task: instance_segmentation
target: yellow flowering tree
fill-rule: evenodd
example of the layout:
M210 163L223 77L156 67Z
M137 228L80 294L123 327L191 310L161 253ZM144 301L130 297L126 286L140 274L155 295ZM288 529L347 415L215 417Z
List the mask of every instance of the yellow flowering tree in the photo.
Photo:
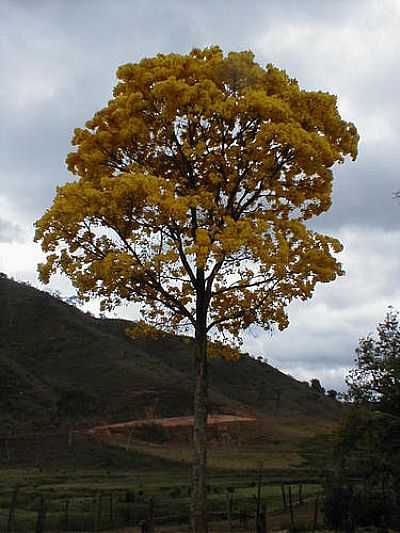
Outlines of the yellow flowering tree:
M334 255L342 249L337 239L309 230L304 221L327 210L331 206L332 165L343 162L346 156L356 157L358 134L353 124L341 120L334 95L302 90L296 80L271 65L259 66L251 52L231 52L226 57L218 46L183 54L162 55L119 67L113 99L80 129L75 130L73 140L74 150L67 156L67 167L77 179L58 188L54 203L36 223L36 236L48 258L39 268L41 280L45 282L58 270L68 275L82 298L101 297L104 307L112 308L122 300L140 302L146 320L172 330L191 328L194 333L196 378L194 400L192 521L194 532L207 532L206 499L207 341L212 330L235 338L250 325L287 327L286 307L294 298L309 299L317 282L330 282L343 272Z

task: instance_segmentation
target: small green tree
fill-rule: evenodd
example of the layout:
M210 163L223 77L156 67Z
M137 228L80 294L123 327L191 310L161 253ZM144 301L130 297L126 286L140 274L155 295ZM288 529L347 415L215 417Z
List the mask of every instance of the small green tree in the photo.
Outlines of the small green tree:
M322 386L319 380L315 378L313 378L310 383L312 391L313 391L321 395L323 395L325 394L325 390Z
M398 497L400 486L400 423L399 418L390 414L373 411L366 406L355 405L348 413L337 434L330 474L326 476L325 483L324 514L329 527L345 529L350 526L389 526L398 532L400 523L400 501Z
M382 411L396 415L400 415L400 328L399 313L389 306L386 317L377 327L377 334L375 338L371 335L360 339L356 352L356 368L350 371L346 379L350 399L355 402L373 405Z
M356 366L347 376L348 396L353 403L353 409L349 412L338 433L333 464L333 474L328 480L325 492L325 515L329 526L346 528L348 524L362 526L389 526L398 531L400 527L400 501L398 497L400 486L400 329L399 314L390 307L384 320L378 324L376 337L371 335L360 339L355 358Z
M329 389L326 394L327 394L328 397L334 400L336 400L338 395L337 391L334 389Z

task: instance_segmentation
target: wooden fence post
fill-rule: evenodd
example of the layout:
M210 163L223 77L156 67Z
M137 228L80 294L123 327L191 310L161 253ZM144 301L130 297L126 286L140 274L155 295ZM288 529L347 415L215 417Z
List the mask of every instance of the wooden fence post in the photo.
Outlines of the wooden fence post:
M43 495L40 496L40 501L38 513L37 518L35 533L44 533L45 529L45 525L46 515L47 509L45 499Z
M153 533L154 527L154 501L153 497L150 497L149 504L148 524L149 533Z
M130 526L131 524L131 496L129 491L126 491L125 496L125 501L127 505L127 525Z
M100 531L101 525L102 505L102 495L98 494L95 501L96 502L95 509L95 532Z
M133 428L130 428L128 435L128 437L126 447L126 451L129 451L130 446L132 438L133 432Z
M133 502L132 503L132 509L131 524L129 525L136 526L137 518L137 512L136 505L137 499L135 495Z
M259 520L261 509L261 499L262 479L262 473L261 466L260 464L259 470L257 488L257 496L256 517L256 529L259 522Z
M289 485L288 488L289 504L290 518L291 528L294 529L294 520L293 503L291 485Z
M17 500L19 489L20 488L16 487L13 492L10 504L9 512L8 516L6 533L10 533L12 532L16 529L15 512Z
M260 511L257 519L256 526L256 532L259 533L266 533L266 506L265 504L261 506L260 507Z
M150 533L150 528L149 530L148 522L146 520L142 520L139 524L140 528L140 533Z
M311 531L315 532L317 528L318 522L319 503L319 497L318 494L315 500L314 511L313 526L313 530Z
M109 515L110 527L112 528L114 524L114 519L113 500L113 494L111 491L110 495L109 504Z
M228 525L228 531L231 532L232 530L232 515L233 499L232 495L227 489L226 494L226 503L227 513L226 513Z
M242 509L239 512L239 526L245 529L246 531L248 528L248 516L246 511Z
M68 498L64 503L64 527L65 529L69 529L69 511L70 501Z
M4 443L6 455L7 461L7 463L9 463L11 459L11 457L9 445L9 441L7 437L6 438Z
M286 511L287 507L287 502L286 495L285 486L282 482L281 486L281 490L283 505L283 507Z

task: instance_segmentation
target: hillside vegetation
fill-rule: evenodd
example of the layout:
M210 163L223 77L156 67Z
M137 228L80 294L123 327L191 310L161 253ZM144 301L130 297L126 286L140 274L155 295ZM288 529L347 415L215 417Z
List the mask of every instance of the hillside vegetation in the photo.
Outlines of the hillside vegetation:
M34 430L60 426L74 422L74 426L133 420L151 417L187 416L192 414L192 368L191 345L183 338L171 336L158 339L147 337L133 340L126 336L127 321L110 319L97 319L58 299L47 293L3 277L0 280L0 419L3 433L12 429ZM243 355L238 362L230 362L220 358L210 360L210 412L214 414L234 414L266 416L272 415L334 419L340 415L341 406L336 402L319 394L264 362Z

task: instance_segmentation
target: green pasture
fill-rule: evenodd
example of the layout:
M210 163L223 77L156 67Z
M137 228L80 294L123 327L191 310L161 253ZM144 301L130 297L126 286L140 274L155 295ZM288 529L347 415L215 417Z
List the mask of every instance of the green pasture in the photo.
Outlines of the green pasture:
M186 472L169 475L165 472L138 475L132 472L118 475L99 472L38 472L34 470L29 472L21 471L1 471L0 513L0 529L4 529L9 518L10 505L13 495L12 485L19 487L14 517L14 529L21 532L34 531L41 503L40 496L46 503L46 531L98 531L136 524L149 515L151 505L155 517L163 523L185 523L190 512L190 483ZM242 511L253 517L256 508L257 488L257 475L244 477L233 473L222 477L211 473L209 488L209 511L224 520L227 507L227 499L231 498L233 514ZM282 492L280 484L271 484L264 480L261 491L262 501L267 502L269 512L276 512L283 508ZM304 484L302 488L302 498L306 501L320 492L321 488L318 484ZM298 486L291 485L294 505L298 502Z
M4 530L10 518L9 512L14 490L18 487L14 517L14 530L24 532L35 530L42 496L46 506L46 531L103 531L137 523L148 516L152 505L154 516L164 523L185 523L190 512L190 500L191 452L190 447L170 447L133 442L128 450L119 448L119 452L124 456L125 466L118 462L118 468L85 468L71 465L61 468L3 468L0 472L0 530ZM307 472L298 467L301 463L299 453L275 453L262 447L251 449L209 449L209 510L217 516L226 521L227 500L231 499L233 513L241 511L253 516L256 508L257 486L259 475L262 470L262 500L267 503L269 512L273 513L283 509L281 482L291 483L294 506L299 498L297 481L304 479L301 498L306 502L321 491L319 483L306 483Z
M14 530L23 532L34 531L43 500L46 507L46 531L109 531L128 525L132 526L149 516L150 508L160 523L177 527L187 522L190 511L190 489L192 450L189 444L168 442L161 444L131 439L128 444L126 435L112 435L88 444L77 440L70 452L75 457L51 467L44 462L36 467L19 465L13 467L4 465L0 471L0 531L4 530L10 520L10 507L14 491L18 488L13 523ZM270 513L278 513L283 510L282 483L292 487L293 505L297 505L299 498L299 483L302 482L302 512L321 490L315 465L320 464L326 450L326 438L304 439L304 431L290 440L271 440L265 437L257 439L257 444L236 446L210 447L208 455L209 471L209 509L216 519L226 521L227 501L232 499L232 509L235 516L241 511L253 518L256 507L257 487L260 471L262 474L262 501L266 502Z

